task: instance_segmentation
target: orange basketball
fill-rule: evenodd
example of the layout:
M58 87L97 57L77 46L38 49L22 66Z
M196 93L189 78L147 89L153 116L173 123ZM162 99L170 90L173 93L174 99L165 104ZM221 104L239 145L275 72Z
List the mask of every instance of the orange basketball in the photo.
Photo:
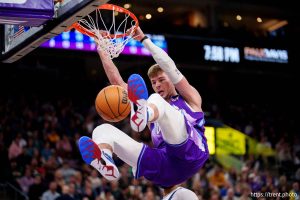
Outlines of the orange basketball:
M104 120L111 122L118 122L122 120L127 117L130 112L131 107L128 99L128 95L126 90L120 86L116 85L111 85L102 89L98 94L95 101L95 106L98 113Z

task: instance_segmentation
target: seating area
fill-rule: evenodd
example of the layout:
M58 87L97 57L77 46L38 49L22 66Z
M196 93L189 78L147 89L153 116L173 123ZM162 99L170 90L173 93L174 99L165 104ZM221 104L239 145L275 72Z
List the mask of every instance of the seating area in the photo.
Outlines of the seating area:
M129 166L117 158L115 158L121 174L120 180L116 182L108 182L95 170L83 162L77 147L77 141L80 136L85 135L90 136L94 127L104 122L97 114L93 105L81 104L73 97L45 99L35 94L16 96L12 98L1 98L0 115L1 126L0 131L0 143L2 168L0 177L1 183L10 182L32 200L39 199L46 199L49 190L56 191L58 196L70 195L74 200L97 199L161 199L163 190L143 179L135 180ZM299 194L300 166L299 158L300 150L300 144L295 132L287 128L283 129L282 123L288 125L289 119L285 116L272 114L272 108L266 107L262 108L255 105L232 105L228 107L216 104L205 104L207 117L220 120L234 128L243 132L276 150L276 167L269 165L263 156L246 155L240 158L244 162L241 173L234 169L226 169L216 162L213 155L203 168L193 177L182 185L195 191L200 199L229 199L231 195L236 198L247 199L252 192L293 192ZM151 145L150 135L147 130L140 134L132 131L128 119L114 124L133 138Z

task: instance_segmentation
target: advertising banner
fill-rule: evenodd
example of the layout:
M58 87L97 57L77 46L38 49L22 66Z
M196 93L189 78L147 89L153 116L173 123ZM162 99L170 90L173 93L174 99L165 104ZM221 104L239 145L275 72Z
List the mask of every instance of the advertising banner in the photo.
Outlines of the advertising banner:
M267 62L282 63L288 63L288 51L284 49L276 49L260 48L248 47L244 47L244 57L246 60L255 61Z
M208 146L209 152L211 155L215 154L215 128L213 127L205 127L205 138L206 136Z
M239 155L244 155L246 152L246 136L242 133L239 131L229 127L220 128L217 128L216 131L216 152L217 154L221 153L227 154L225 153Z

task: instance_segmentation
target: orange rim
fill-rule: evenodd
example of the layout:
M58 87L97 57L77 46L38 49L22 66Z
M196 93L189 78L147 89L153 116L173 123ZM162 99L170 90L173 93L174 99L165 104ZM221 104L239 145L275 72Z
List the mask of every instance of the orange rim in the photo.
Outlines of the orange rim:
M115 11L129 15L136 23L134 28L133 32L135 32L139 25L138 19L137 18L133 13L126 9L122 7L116 5L110 4L102 4L104 5L100 5L97 9L99 9L110 10ZM74 28L75 29L83 34L90 36L95 38L96 36L93 32L86 28L82 26L77 22L70 27L70 29ZM109 36L112 38L119 38L127 36L129 34L124 33L122 34L110 34Z

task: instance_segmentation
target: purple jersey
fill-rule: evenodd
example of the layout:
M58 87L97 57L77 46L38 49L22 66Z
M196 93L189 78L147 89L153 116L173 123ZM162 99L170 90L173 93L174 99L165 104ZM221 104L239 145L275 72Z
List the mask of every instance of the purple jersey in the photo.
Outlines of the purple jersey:
M205 150L201 137L199 139L198 132L204 133L204 113L202 112L195 112L191 110L191 109L184 100L181 96L177 95L177 96L171 98L170 105L171 105L176 109L180 111L183 113L188 131L187 131L193 139L196 144L199 145L199 148L204 151ZM158 123L157 122L150 124L151 135L152 141L154 145L154 147L159 148L163 146L165 146L166 142L163 139L162 135L161 130Z
M178 110L184 115L188 137L186 141L181 144L172 145L165 142L162 136L161 130L157 122L150 125L151 135L154 146L154 148L145 145L142 150L138 160L138 164L136 174L137 178L142 176L156 184L165 187L169 187L183 182L195 174L203 165L209 156L208 148L206 139L204 135L204 112L193 112L181 96L178 95L172 98L170 104Z

